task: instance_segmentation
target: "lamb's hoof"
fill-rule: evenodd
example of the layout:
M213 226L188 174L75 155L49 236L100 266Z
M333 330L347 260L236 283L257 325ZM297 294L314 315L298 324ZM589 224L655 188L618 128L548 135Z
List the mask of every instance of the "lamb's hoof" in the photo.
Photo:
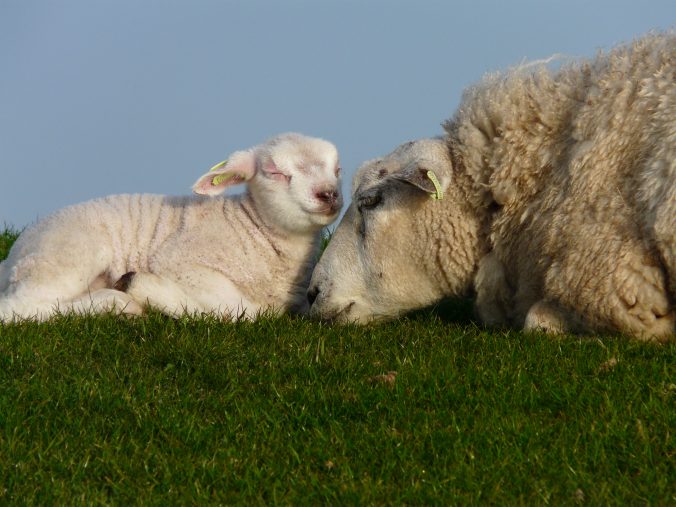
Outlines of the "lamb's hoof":
M137 272L131 271L121 276L119 280L114 284L113 289L123 292L127 292L136 273Z
M139 304L134 301L130 301L120 308L119 313L120 315L131 318L136 317L143 315L143 308Z

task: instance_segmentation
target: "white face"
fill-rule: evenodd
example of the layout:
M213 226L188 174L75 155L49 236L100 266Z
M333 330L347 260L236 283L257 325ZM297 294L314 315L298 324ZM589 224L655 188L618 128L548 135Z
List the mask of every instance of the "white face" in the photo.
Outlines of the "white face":
M435 188L425 178L419 179L431 169L439 179L441 189L454 193L454 189L449 187L452 167L445 143L435 139L426 139L403 145L385 157L365 163L358 172L353 183L353 200L314 271L308 292L312 315L326 319L360 322L397 316L403 312L431 304L468 283L470 273L457 273L457 278L439 269L441 252L448 251L448 256L453 256L453 233L439 241L439 231L430 226L429 219L434 215L462 217L462 202L453 195L446 196L441 200L429 199Z
M256 148L256 176L248 182L251 194L260 205L259 212L263 213L269 221L292 233L313 233L336 220L343 203L340 187L340 168L337 150L333 144L321 139L308 137L297 134L283 134Z

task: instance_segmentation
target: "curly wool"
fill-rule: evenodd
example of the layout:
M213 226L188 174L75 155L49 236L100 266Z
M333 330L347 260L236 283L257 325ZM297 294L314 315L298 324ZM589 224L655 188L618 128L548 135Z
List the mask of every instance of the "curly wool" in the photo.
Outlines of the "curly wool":
M652 34L590 60L567 65L555 73L543 67L528 73L519 68L490 77L467 91L456 115L444 125L449 145L462 167L453 167L466 173L473 183L471 200L477 205L493 202L500 206L493 216L489 242L492 252L482 262L475 282L480 314L485 321L556 330L619 330L642 336L666 336L674 333L674 303L676 296L676 34Z

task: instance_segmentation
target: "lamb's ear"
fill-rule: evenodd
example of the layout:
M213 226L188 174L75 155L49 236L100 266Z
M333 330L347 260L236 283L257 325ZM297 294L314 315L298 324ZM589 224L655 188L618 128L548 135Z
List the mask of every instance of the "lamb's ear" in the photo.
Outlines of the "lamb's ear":
M439 180L438 176L435 172L417 164L408 166L403 171L391 174L392 178L408 183L429 194L433 198L439 200L443 198L443 187Z
M194 193L204 195L217 195L224 191L227 187L241 183L252 178L256 171L256 158L253 150L239 151L232 154L229 159L216 165L208 172L199 178L193 186L192 189Z

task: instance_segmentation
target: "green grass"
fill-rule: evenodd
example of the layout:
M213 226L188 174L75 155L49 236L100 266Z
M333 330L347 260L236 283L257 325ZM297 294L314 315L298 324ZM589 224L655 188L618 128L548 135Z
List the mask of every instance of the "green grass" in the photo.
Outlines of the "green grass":
M644 345L619 337L549 339L542 336L482 329L469 321L470 305L460 300L395 321L366 327L328 325L291 316L225 324L209 319L170 319L154 312L141 319L65 316L44 324L0 325L0 503L41 504L325 504L672 505L676 502L676 378L676 345ZM397 371L388 382L381 375Z
M18 236L20 232L12 228L6 228L0 229L0 260L4 259L7 255L11 246L14 242Z

